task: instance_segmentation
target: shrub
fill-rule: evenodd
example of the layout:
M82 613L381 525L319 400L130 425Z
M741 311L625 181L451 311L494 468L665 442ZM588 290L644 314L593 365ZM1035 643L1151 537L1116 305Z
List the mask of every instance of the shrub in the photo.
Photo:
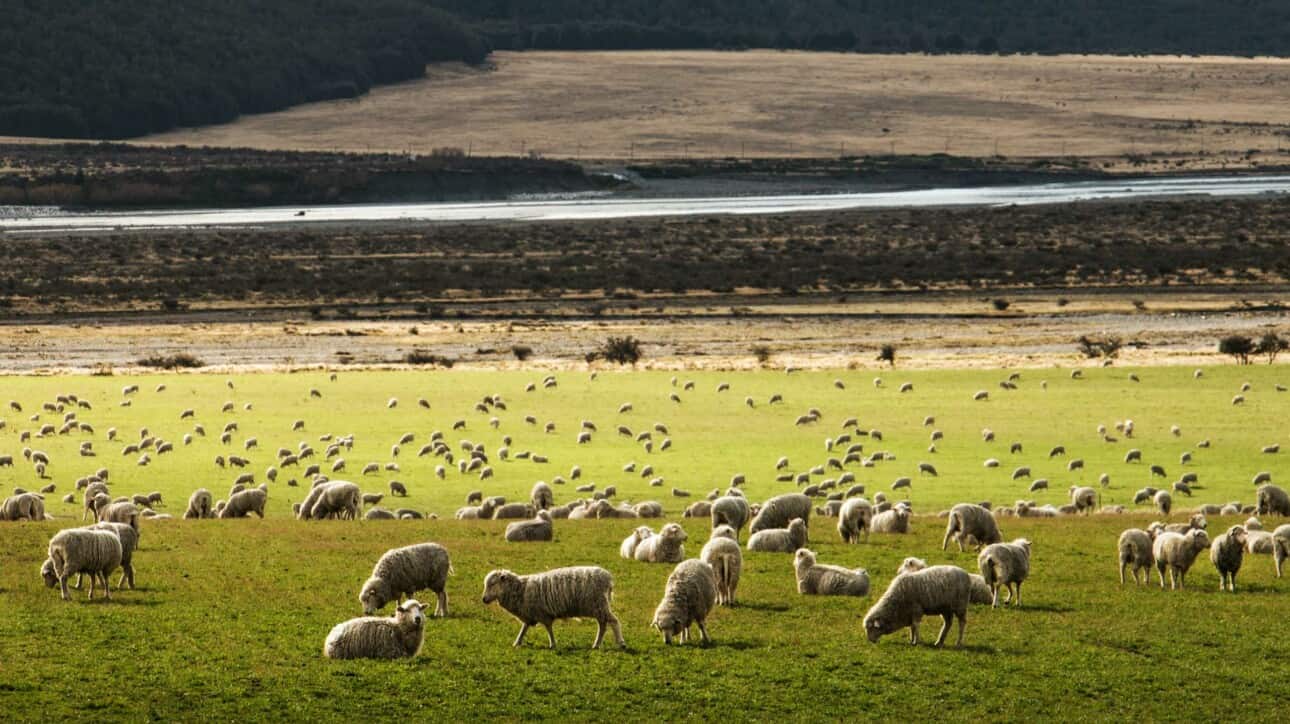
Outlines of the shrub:
M885 362L894 367L896 359L897 349L893 344L888 343L882 345L876 359L881 362Z
M597 353L597 357L621 365L634 365L641 359L642 355L640 342L630 335L623 337L610 337L602 344Z
M512 353L518 361L523 362L527 360L532 356L533 352L532 348L524 345L516 345L511 348Z
M765 345L756 345L751 348L751 351L759 364L764 366L770 361L772 353L769 347Z
M414 350L407 353L404 357L404 363L411 365L432 365L447 368L453 367L454 361L448 358L425 351L421 350Z
M1255 350L1255 344L1251 338L1240 335L1231 335L1221 339L1219 343L1218 352L1232 356L1238 363L1244 365L1250 363L1249 357Z
M1267 332L1260 340L1254 349L1254 353L1268 356L1268 363L1272 364L1280 353L1290 348L1290 340L1282 338L1274 332Z
M169 355L155 355L139 359L137 363L139 366L171 370L183 368L202 368L205 363L190 353L176 353Z
M1092 359L1100 357L1111 359L1117 357L1119 350L1124 346L1120 337L1109 337L1101 340L1084 335L1077 340L1078 350L1087 358Z
M1010 307L1010 303L1008 300L1001 298L996 298L991 301L991 303L995 310L1000 311L1006 311Z

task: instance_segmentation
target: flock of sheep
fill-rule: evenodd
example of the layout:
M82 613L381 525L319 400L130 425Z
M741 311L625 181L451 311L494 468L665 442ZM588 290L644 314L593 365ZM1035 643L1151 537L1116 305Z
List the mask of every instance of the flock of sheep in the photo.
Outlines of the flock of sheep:
M868 571L819 562L808 546L811 519L832 518L843 543L862 543L872 534L908 534L914 505L876 490L869 498L856 472L895 462L893 453L865 449L865 441L880 443L884 434L848 417L837 434L824 439L825 460L796 473L785 456L775 464L776 480L800 488L754 504L743 493L744 474L734 475L725 491L717 489L684 508L684 517L710 519L711 533L697 558L685 557L686 531L676 522L636 528L618 547L622 559L674 565L651 623L668 642L687 641L693 626L708 643L707 617L717 605L735 606L745 553L790 554L800 594L867 597L872 587ZM1126 512L1124 505L1101 505L1101 492L1090 486L1070 486L1068 505L961 503L937 514L946 522L942 548L977 549L977 573L907 557L863 620L869 640L906 628L917 645L921 618L940 615L944 624L934 645L942 645L956 620L960 646L970 604L1021 604L1021 588L1031 572L1031 541L1004 541L998 522L1007 518ZM1290 495L1259 472L1255 503L1202 504L1186 522L1125 530L1116 545L1122 586L1129 570L1135 582L1146 583L1155 567L1161 587L1181 588L1194 561L1206 550L1220 577L1220 588L1232 591L1245 554L1272 554L1277 577L1290 553L1290 524L1266 532L1256 516L1209 540L1206 515L1290 515ZM347 470L344 455L354 447L354 435L326 435L316 440L280 448L257 486L254 473L239 472L222 500L203 487L191 492L183 519L264 517L272 485L307 488L292 510L298 520L438 517L409 508L383 509L384 493L364 493L357 483L329 477ZM333 658L396 658L416 655L423 638L427 608L414 597L427 590L437 597L434 616L448 616L447 580L454 571L446 548L433 542L392 549L380 558L358 595L364 616L339 623L324 640L324 655ZM134 587L133 559L140 542L141 521L166 519L161 494L112 495L113 475L104 467L76 481L82 518L95 518L89 527L63 529L50 540L40 576L68 600L70 578L90 575L90 598L100 584L110 599L110 576L123 569L117 587ZM599 624L594 649L610 628L618 645L626 646L620 624L611 607L614 585L610 572L598 566L579 566L526 575L495 569L484 578L482 603L497 603L522 623L514 644L519 645L532 625L541 624L554 648L553 621L569 618L592 618ZM511 520L502 535L512 543L553 541L558 520L605 518L661 519L665 514L662 502L614 503L618 490L581 482L581 467L573 465L568 475L534 483L525 502L473 490L455 518ZM508 434L495 449L463 438L455 448L436 430L416 454L437 458L434 477L475 476L481 483L494 477L493 464L518 460L548 463L547 455L512 448L516 441ZM41 412L62 420L19 433L22 444L54 435L96 434L78 415L93 408L87 400L68 394L42 404ZM50 520L46 497L57 490L52 482L33 492L19 488L0 505L0 520ZM1134 504L1150 504L1166 517L1173 513L1173 492L1189 496L1201 486L1190 472L1167 488L1146 487L1134 494ZM121 451L141 466L175 450L175 442L143 431ZM635 432L626 424L615 425L615 433L640 445L647 454L674 447L667 425L656 423L651 430ZM391 446L391 461L364 464L362 476L399 471L398 455L417 438L409 431ZM498 430L507 405L500 395L489 395L474 406ZM54 463L49 454L26 446L21 453L39 479L47 480ZM1034 492L1048 487L1023 464L1010 474ZM664 486L652 466L631 462L622 471ZM250 460L235 454L219 454L214 461L219 469L250 467ZM600 429L585 419L577 433L578 445L592 444ZM813 408L793 421L796 426L822 425L822 411ZM673 379L669 398L676 403L695 386ZM581 496L557 505L556 488L571 484ZM207 432L199 422L178 441L182 449ZM231 420L220 433L221 443L231 447L239 423ZM408 484L394 479L387 484L390 498L407 496ZM1114 424L1116 434L1132 440L1135 423L1128 419ZM930 416L930 455L945 437ZM939 477L936 466L926 460L916 465L919 476ZM913 478L900 476L891 485L891 493L912 488ZM85 439L78 448L82 457L95 457L93 440ZM258 437L245 437L241 447L249 454L260 447ZM1142 451L1132 448L1125 456L1125 464L1142 463ZM123 389L123 407L140 391L133 384ZM1109 442L1119 439L1101 425L1097 435ZM1151 477L1166 477L1162 464L1151 464ZM1065 446L1054 446L1047 457L1065 457ZM375 615L391 603L397 604L392 617ZM1067 471L1082 470L1083 459L1068 461ZM14 455L0 455L0 466L13 466ZM551 375L540 386L553 389L559 382ZM1016 390L1016 373L1000 385ZM688 491L672 487L673 497L692 497ZM117 429L105 430L107 441L118 441ZM455 432L468 427L464 418L451 425ZM1022 443L1013 442L1009 454L1022 454ZM195 410L184 409L179 420L195 418ZM75 506L77 495L69 492L62 501ZM1001 461L990 457L983 465L997 469ZM633 412L631 403L622 404L620 417ZM296 420L290 431L303 431L305 420ZM985 428L982 439L993 443L994 432ZM1103 489L1109 488L1109 474L1098 478ZM546 423L543 434L554 433L555 423ZM237 410L230 401L221 412ZM972 399L989 399L983 390Z

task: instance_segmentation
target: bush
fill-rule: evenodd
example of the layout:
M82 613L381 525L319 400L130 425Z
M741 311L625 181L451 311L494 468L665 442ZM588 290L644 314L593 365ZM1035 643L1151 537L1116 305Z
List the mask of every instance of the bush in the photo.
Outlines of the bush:
M621 365L634 365L641 359L642 355L640 342L630 335L623 337L610 337L602 344L597 353L597 357Z
M1101 340L1084 335L1077 340L1078 349L1086 358L1093 359L1100 357L1110 359L1117 357L1119 350L1124 346L1120 337L1109 337Z
M533 352L532 348L524 345L516 345L511 347L511 352L518 361L523 362L527 360L532 356Z
M893 368L896 360L897 348L892 344L888 343L881 346L879 353L876 357L877 361L889 363Z
M1001 298L996 298L991 301L991 303L996 311L1006 311L1010 307L1010 303L1008 300Z
M407 353L404 357L404 363L411 365L432 365L447 368L453 367L454 361L448 358L421 350L414 350Z
M1290 340L1282 338L1274 332L1267 332L1260 340L1254 349L1254 353L1268 356L1268 363L1272 364L1280 353L1290 348Z
M202 368L206 363L189 353L177 353L170 355L156 355L139 359L137 365L144 367L157 368L169 370L184 368Z
M1240 335L1231 335L1220 340L1218 350L1220 353L1229 355L1234 357L1238 364L1245 365L1250 363L1249 357L1255 350L1255 344L1251 338Z
M772 353L769 347L765 345L757 345L751 348L751 351L759 364L764 366L770 361Z

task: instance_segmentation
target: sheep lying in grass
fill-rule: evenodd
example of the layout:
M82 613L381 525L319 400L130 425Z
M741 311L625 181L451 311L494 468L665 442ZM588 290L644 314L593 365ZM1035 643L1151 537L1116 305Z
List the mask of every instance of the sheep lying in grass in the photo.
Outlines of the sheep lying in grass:
M323 649L324 656L333 659L352 659L363 658L386 659L410 658L416 656L423 642L425 621L424 606L413 598L399 605L391 617L378 617L370 616L351 619L335 626L326 638Z
M960 552L964 551L964 541L975 541L977 547L984 545L999 543L1002 539L997 523L989 510L982 506L968 503L960 503L952 507L949 513L945 535L943 539L942 551L946 549L951 538L958 544Z
M1203 513L1194 513L1186 523L1175 523L1162 526L1164 531L1169 532L1184 533L1192 529L1199 529L1203 530L1207 528L1207 520Z
M599 648L607 626L611 628L620 647L626 648L618 619L611 610L613 583L612 575L602 567L582 566L555 569L547 572L522 576L507 570L493 570L485 577L482 601L486 606L494 601L520 621L522 625L513 645L520 646L529 628L535 624L540 624L547 630L550 649L556 646L551 623L558 619L584 617L596 620L599 627L592 648Z
M41 574L47 587L60 586L62 600L71 600L67 582L73 574L87 573L91 576L89 598L93 599L97 581L103 584L105 598L111 600L109 576L121 563L123 553L120 537L113 531L97 529L65 529L54 535L48 546L48 557L41 567Z
M1185 576L1199 554L1209 547L1210 541L1204 530L1194 529L1184 534L1169 532L1162 532L1156 538L1153 544L1153 554L1160 581L1161 588L1165 588L1165 570L1169 569L1170 589L1183 590Z
M910 510L902 505L878 513L874 516L870 524L870 530L875 533L904 534L909 532L909 526Z
M1120 581L1122 587L1126 581L1125 570L1131 567L1134 584L1143 585L1149 584L1150 572L1155 563L1152 548L1153 536L1151 532L1139 529L1126 529L1120 536L1117 543ZM1139 580L1139 570L1143 575Z
M635 551L641 541L646 539L654 535L654 531L649 526L640 526L627 536L620 545L620 557L627 560L635 560Z
M736 539L735 531L729 526L722 525L712 530L710 540L704 545L699 558L709 564L712 568L716 577L718 605L734 606L736 591L742 570L742 551Z
M808 526L812 507L811 499L805 495L794 493L788 493L771 498L764 503L760 511L752 521L750 525L750 533L756 533L761 530L786 528L791 520L799 518Z
M840 566L817 563L816 553L806 548L796 550L794 563L798 592L804 595L822 595L855 596L862 597L868 595L870 584L869 576L866 570L862 568L851 570Z
M700 559L690 559L679 563L668 577L663 597L655 611L651 626L662 632L666 644L671 644L675 637L682 643L688 642L690 625L697 625L703 646L711 642L705 626L706 617L717 603L717 580L712 566Z
M911 645L919 644L919 624L924 615L941 615L944 622L934 646L938 647L943 644L954 620L958 620L958 646L962 647L967 611L971 598L971 578L967 572L955 566L935 566L896 576L880 599L866 614L863 624L869 641L876 644L882 636L907 627L911 630Z
M507 526L504 536L508 542L526 542L553 541L553 528L551 514L546 510L539 510L536 517L532 520L512 522Z
M42 521L46 519L44 499L41 495L34 493L21 492L6 499L0 505L0 521Z
M978 564L983 578L992 591L992 607L997 609L999 602L999 587L1007 587L1008 596L1004 603L1020 606L1020 587L1028 576L1030 567L1030 554L1031 544L1028 539L1021 538L1008 543L996 543L986 546L978 556Z
M843 541L850 543L859 543L863 533L864 541L868 540L871 519L873 518L873 507L865 498L849 498L842 502L838 514L837 530Z
M359 600L366 615L371 615L392 601L401 601L404 596L411 597L421 590L430 590L437 595L436 616L446 616L448 601L446 591L447 577L454 573L447 550L441 545L434 543L422 543L389 550L378 559L370 576L360 590Z
M1210 559L1220 576L1219 591L1228 590L1235 593L1235 578L1241 567L1247 538L1247 531L1243 526L1233 525L1224 533L1216 537L1210 545Z
M678 563L684 559L684 542L688 537L681 525L670 523L662 527L659 533L642 539L636 547L634 552L635 560L644 562L659 563Z
M807 543L807 532L806 523L800 518L795 518L788 523L788 528L776 528L760 530L749 537L747 547L749 551L766 552L793 553Z

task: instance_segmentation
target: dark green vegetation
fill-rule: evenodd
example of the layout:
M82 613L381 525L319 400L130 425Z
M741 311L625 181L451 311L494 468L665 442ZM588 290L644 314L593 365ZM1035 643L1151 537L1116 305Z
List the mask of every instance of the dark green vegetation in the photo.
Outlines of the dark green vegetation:
M194 309L220 302L309 305L321 313L329 304L400 303L431 317L452 300L512 295L548 297L554 305L563 294L603 295L607 301L581 310L596 315L608 304L641 307L696 290L731 294L750 289L802 296L882 290L1057 288L1073 286L1232 286L1283 283L1290 274L1290 229L1282 222L1290 212L1290 200L1195 200L983 209L932 209L678 219L647 219L490 225L463 224L301 227L290 229L0 236L0 294L14 313L80 309L90 300L95 311L159 305L171 298ZM542 313L569 313L567 306Z
M5 0L0 11L0 135L117 138L143 135L172 128L226 122L241 114L269 112L305 102L358 96L374 85L421 77L428 62L443 61L481 62L488 50L478 36L420 0L284 0L248 3L219 0L108 0L86 4L77 0Z
M1146 0L1125 3L1120 0L1005 0L983 3L972 0L768 0L610 0L594 3L583 0L289 0L249 3L208 0L110 0L88 4L74 0L5 0L0 6L0 135L108 138L137 136L179 127L227 122L242 114L273 111L306 102L360 96L372 86L421 77L427 63L445 61L481 62L492 46L519 49L795 48L873 52L1144 53L1283 55L1290 53L1290 10L1281 0Z
M573 163L532 158L466 157L460 150L446 148L429 155L329 153L210 148L158 147L103 143L89 144L0 145L0 205L28 205L89 206L98 208L322 204L497 199L523 193L588 191L607 178L590 176Z

